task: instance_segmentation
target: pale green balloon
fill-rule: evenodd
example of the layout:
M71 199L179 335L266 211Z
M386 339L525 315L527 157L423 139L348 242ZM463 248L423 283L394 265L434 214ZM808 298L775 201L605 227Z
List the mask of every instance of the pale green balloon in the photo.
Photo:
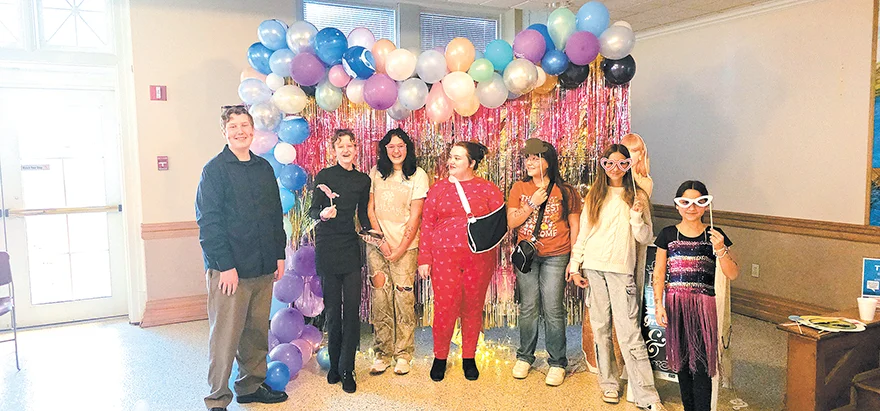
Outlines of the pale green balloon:
M559 50L564 50L567 40L576 31L576 17L574 13L567 8L562 7L555 10L549 15L547 25L549 33L558 51Z
M288 239L292 237L293 231L293 227L291 222L290 220L286 215L283 221L283 228L285 232Z
M480 82L487 81L492 79L492 74L494 71L494 66L488 59L482 58L474 61L468 70L468 74L472 77L474 81Z
M326 111L334 111L342 104L343 98L342 91L325 80L317 86L315 94L316 101L319 107Z

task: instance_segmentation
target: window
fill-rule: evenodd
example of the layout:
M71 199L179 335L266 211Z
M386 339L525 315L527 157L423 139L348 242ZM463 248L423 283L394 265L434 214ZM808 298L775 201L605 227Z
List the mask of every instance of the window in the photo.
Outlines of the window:
M423 51L439 46L445 46L453 39L457 37L466 37L474 44L476 50L483 51L488 43L497 38L497 20L481 18L442 15L425 13L420 13L421 37L421 47Z
M24 47L22 25L21 27L22 15L20 0L0 0L0 47L7 48L20 48Z
M303 3L304 7L304 19L316 26L318 30L328 27L334 27L340 30L346 36L354 29L360 27L368 28L374 35L377 40L383 38L388 39L397 44L396 23L396 12L392 9L377 8L317 2L305 0Z
M41 47L54 48L89 50L106 50L110 47L109 36L108 17L106 0L42 0L37 2L40 30Z

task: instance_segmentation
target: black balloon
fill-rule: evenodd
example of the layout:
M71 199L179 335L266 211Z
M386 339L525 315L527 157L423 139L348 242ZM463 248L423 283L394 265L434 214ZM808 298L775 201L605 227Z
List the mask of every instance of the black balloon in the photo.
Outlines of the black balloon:
M622 85L627 83L634 77L636 70L636 62L630 54L622 59L617 60L607 59L602 61L601 66L606 82L616 85Z
M566 70L558 76L558 81L561 87L565 89L574 89L581 85L589 76L589 65L577 65L570 62Z
M300 85L300 87L307 95L311 97L315 97L316 90L316 86L304 86Z

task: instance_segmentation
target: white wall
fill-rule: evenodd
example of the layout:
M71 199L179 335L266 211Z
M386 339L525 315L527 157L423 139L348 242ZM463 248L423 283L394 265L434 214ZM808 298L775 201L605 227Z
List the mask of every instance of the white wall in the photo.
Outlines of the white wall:
M656 203L670 204L677 186L686 179L702 179L716 197L719 210L861 224L865 223L866 169L869 126L873 0L828 0L806 2L757 14L638 40L633 55L637 63L637 74L632 83L632 130L641 133L649 145Z

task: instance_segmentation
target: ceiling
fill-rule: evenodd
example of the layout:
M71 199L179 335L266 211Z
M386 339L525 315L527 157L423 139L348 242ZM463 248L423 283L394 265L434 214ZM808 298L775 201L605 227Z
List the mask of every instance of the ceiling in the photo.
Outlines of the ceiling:
M642 31L704 17L734 9L768 2L771 0L604 0L603 3L608 7L612 21L624 20L630 23L635 31ZM568 4L570 9L576 13L578 8L587 0L559 1L554 6L552 2L529 0L434 0L441 2L478 5L483 6L501 8L512 8L533 11L551 11L556 8Z

